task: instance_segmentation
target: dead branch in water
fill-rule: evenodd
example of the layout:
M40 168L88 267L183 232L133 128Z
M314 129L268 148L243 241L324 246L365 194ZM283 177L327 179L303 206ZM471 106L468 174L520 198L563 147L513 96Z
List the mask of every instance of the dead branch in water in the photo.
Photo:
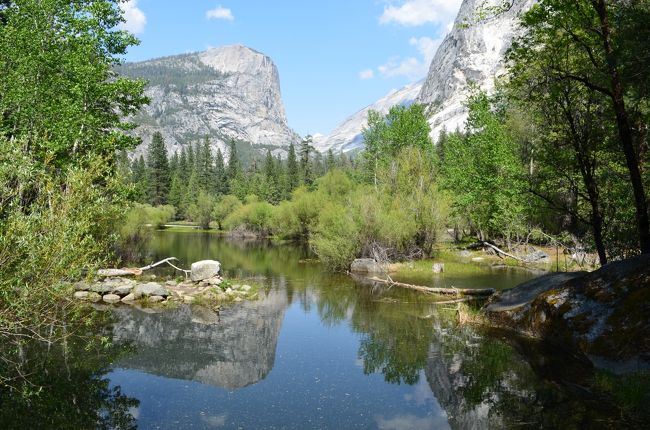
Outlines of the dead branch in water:
M506 252L502 250L494 245L484 241L480 243L483 244L481 245L487 246L493 249L499 254L501 254L516 260L517 261L524 263L526 263L526 261L520 258Z
M170 257L140 268L105 269L100 269L97 271L97 275L102 277L123 276L140 276L143 272L154 268L163 264L167 264L176 270L183 272L187 278L192 271L183 269L178 267L171 263L171 261L180 261L174 257Z
M413 285L375 277L366 278L371 281L385 284L391 286L396 286L429 294L454 295L458 297L465 296L469 296L486 297L490 296L496 292L496 290L492 288L482 289L470 289L448 288L436 288Z

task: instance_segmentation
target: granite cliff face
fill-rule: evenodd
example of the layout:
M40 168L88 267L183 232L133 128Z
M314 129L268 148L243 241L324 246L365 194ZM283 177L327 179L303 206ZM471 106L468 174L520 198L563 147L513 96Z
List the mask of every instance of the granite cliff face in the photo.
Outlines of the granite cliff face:
M134 119L139 126L135 131L143 140L143 144L134 153L142 153L154 131L160 131L163 135L169 152L174 153L182 146L209 137L214 149L218 146L223 151L230 140L249 143L254 147L282 152L282 148L299 141L299 136L288 127L280 90L279 74L276 67L270 58L245 46L236 45L209 49L204 52L173 56L122 65L118 71L128 76L147 79L149 83L146 93L152 101Z
M196 381L201 383L228 389L238 389L255 383L265 378L274 366L277 342L287 303L286 295L282 292L272 291L264 298L254 302L243 302L221 311L219 315L202 306L186 306L160 313L148 313L121 307L114 310L115 322L113 328L114 341L119 344L132 344L136 351L116 364L121 368L136 369L164 377Z
M415 101L421 90L423 81L408 85L401 89L392 92L375 103L357 112L348 118L330 134L325 136L318 136L314 138L314 147L321 152L326 152L331 149L335 153L348 152L363 148L363 139L362 132L367 123L368 114L369 110L374 110L384 114L388 113L390 108L397 105L409 106Z
M510 7L498 13L491 18L481 19L482 15L490 15L489 8L501 6L504 2L500 0L465 0L462 4L452 30L445 38L433 58L428 74L416 102L426 105L433 139L437 139L442 128L452 132L458 128L462 129L467 118L467 110L464 105L470 92L471 85L475 85L488 92L494 91L495 79L505 73L505 55L520 30L518 24L520 16L534 4L536 0L513 0Z
M513 0L511 6L503 9L503 0L465 0L462 4L452 30L447 35L438 49L431 63L427 77L421 82L411 84L391 94L348 118L331 134L317 139L315 147L322 152L332 149L335 153L352 151L363 147L362 128L367 125L367 110L372 109L385 113L394 105L409 105L415 102L425 105L431 128L431 137L436 142L441 130L453 131L458 128L462 130L467 118L467 111L465 104L472 84L490 92L494 90L496 78L503 75L505 71L505 54L518 32L519 17L534 4L536 0ZM496 8L500 11L496 14L492 8ZM480 19L487 16L493 17Z

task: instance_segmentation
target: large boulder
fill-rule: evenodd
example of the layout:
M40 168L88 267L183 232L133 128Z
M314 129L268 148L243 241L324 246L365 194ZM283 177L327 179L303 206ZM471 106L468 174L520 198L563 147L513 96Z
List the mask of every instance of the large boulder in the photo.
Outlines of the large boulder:
M196 262L191 265L191 281L197 282L209 279L218 275L220 271L220 262L212 260L204 260Z
M140 284L134 287L133 292L135 299L139 299L143 297L159 296L166 297L170 295L168 290L158 283L154 282L150 282L145 284Z
M486 314L494 323L511 328L522 333L558 343L564 346L572 344L592 359L606 359L616 361L631 360L636 363L642 362L646 365L650 365L650 280L650 254L611 263L591 273L553 274L531 281L504 293L494 302L485 308Z
M363 258L361 259L357 259L353 261L350 267L350 271L354 273L361 273L374 274L383 273L383 269L380 264L373 259L367 258Z

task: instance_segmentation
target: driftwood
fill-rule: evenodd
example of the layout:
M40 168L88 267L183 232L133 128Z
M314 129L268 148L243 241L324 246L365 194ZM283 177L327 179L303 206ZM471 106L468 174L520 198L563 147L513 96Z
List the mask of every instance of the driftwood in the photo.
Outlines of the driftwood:
M492 288L482 289L470 289L448 288L436 288L420 286L398 282L388 279L383 279L375 277L366 278L371 281L385 284L391 286L395 286L413 290L429 294L454 295L458 297L465 296L488 297L494 294L496 290Z
M143 272L164 264L167 264L175 269L184 273L187 279L191 272L192 271L179 268L170 262L173 261L178 261L178 259L174 257L170 257L140 268L105 269L99 269L96 274L101 277L124 276L140 276Z
M527 263L526 262L525 260L508 253L502 250L494 245L484 241L480 243L483 244L481 245L487 246L493 249L499 254L501 254L516 260L523 263Z

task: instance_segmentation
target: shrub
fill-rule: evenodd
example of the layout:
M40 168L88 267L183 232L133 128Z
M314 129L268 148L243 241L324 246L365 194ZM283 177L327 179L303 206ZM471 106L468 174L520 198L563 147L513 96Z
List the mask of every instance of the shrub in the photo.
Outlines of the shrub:
M349 211L340 204L329 204L321 212L316 230L310 243L313 250L317 254L324 264L333 269L342 270L346 268L349 264L357 255L359 251L358 229L356 224Z

